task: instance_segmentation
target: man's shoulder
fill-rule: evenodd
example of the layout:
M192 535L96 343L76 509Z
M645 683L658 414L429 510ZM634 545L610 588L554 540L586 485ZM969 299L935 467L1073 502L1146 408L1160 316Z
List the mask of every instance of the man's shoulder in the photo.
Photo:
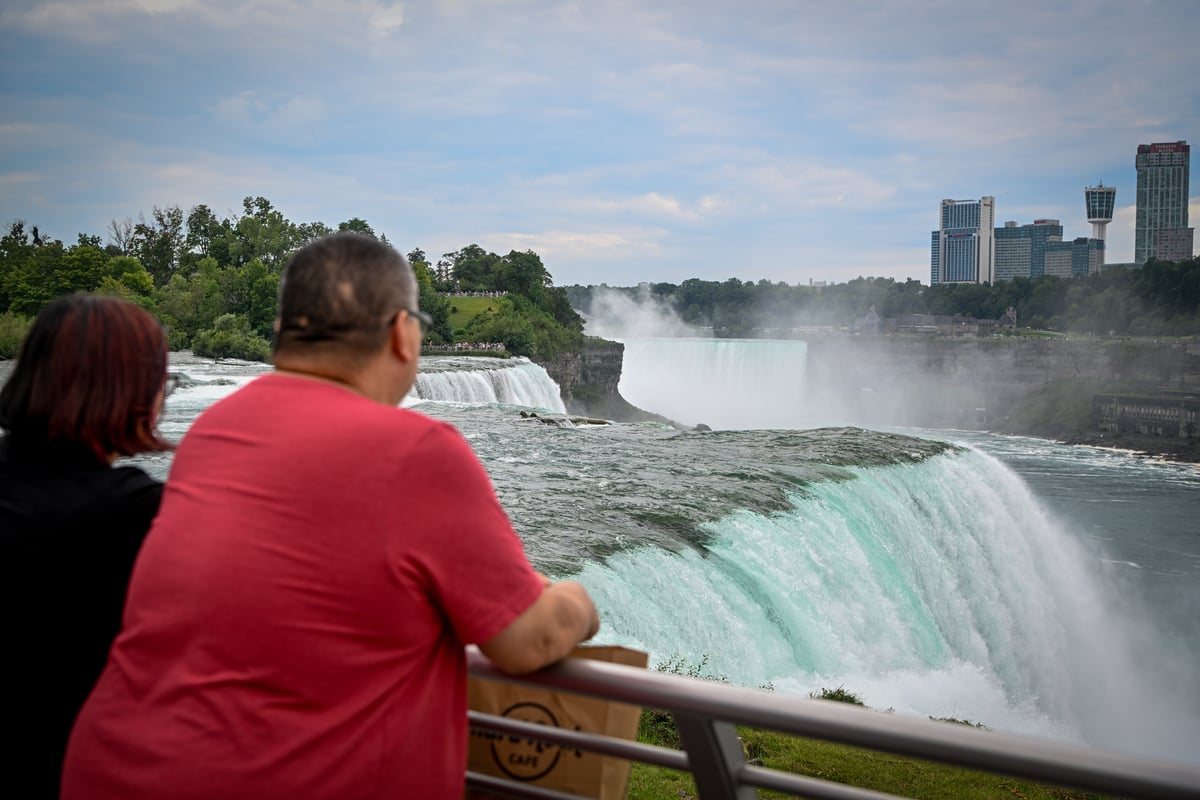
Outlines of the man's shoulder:
M273 373L269 373L255 379L213 405L197 420L195 427L203 429L206 423L245 425L252 419L270 418L284 426L314 424L314 418L320 418L319 429L331 434L370 431L376 436L387 437L403 434L409 440L416 438L433 442L462 439L457 429L449 423L403 407L382 404L333 383Z

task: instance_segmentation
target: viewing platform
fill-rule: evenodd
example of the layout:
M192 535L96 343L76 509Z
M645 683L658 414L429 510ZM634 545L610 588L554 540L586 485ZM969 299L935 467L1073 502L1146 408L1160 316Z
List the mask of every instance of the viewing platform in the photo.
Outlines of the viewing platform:
M748 762L734 726L741 725L1000 774L1058 786L1130 798L1200 798L1200 768L1048 740L869 710L841 703L779 694L695 678L582 659L571 659L532 675L510 676L493 666L475 647L469 647L468 657L471 676L613 700L670 712L679 727L681 750L471 712L470 723L473 728L678 770L692 774L700 800L751 800L760 788L818 800L879 800L896 796L760 766ZM467 788L503 797L566 800L574 795L468 771Z

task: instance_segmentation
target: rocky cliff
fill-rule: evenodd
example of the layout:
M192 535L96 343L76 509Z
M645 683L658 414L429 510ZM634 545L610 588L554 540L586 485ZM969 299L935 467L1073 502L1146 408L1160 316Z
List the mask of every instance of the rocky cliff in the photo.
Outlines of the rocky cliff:
M1017 403L1057 381L1088 379L1151 393L1167 391L1200 392L1200 344L1121 340L999 338L995 339L948 339L917 337L828 338L809 342L807 376L811 402L845 402L873 423L935 427L952 426L997 429Z
M579 351L560 354L553 359L537 361L559 386L562 398L569 413L618 421L633 421L652 420L668 422L665 418L630 405L619 393L618 388L623 365L624 344L589 336Z
M1200 392L1200 344L1126 340L1009 338L853 337L833 336L809 340L806 373L807 403L836 409L866 425L902 425L926 427L961 427L1052 435L1043 430L1023 430L1009 419L1013 410L1049 386L1072 380L1082 388L1092 384L1147 392ZM595 338L587 340L581 350L540 363L559 385L569 413L625 421L663 418L632 406L618 393L625 345ZM1091 394L1077 399L1090 409Z

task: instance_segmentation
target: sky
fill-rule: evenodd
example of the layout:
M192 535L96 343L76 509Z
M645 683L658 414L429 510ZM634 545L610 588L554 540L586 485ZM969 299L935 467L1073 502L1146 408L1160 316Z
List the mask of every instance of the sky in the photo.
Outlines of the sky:
M264 196L293 223L363 219L405 253L419 247L432 258L474 243L493 253L534 250L557 284L626 286L688 279L840 283L861 276L929 281L929 234L937 225L940 200L995 196L997 222L1061 219L1065 239L1090 235L1082 189L1100 182L1117 187L1115 220L1108 226L1108 262L1132 261L1136 145L1183 140L1200 146L1200 3L1195 0L952 0L593 0L587 3L546 0L300 0L5 0L0 6L0 224L19 220L69 244L80 232L105 236L111 220L151 218L154 207L207 205L222 218L239 214L246 196ZM1189 225L1200 219L1193 165Z

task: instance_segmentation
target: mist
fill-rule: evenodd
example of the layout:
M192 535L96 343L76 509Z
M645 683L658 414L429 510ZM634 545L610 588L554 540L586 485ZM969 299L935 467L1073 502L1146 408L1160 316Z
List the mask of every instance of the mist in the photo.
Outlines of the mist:
M592 303L590 312L582 315L585 320L585 334L618 341L637 338L707 337L712 333L708 328L693 326L682 321L672 308L656 300L646 286L640 286L636 297L632 297L625 291L604 287L592 289Z
M585 316L585 333L625 344L622 376L617 390L631 404L688 426L703 425L720 430L763 429L802 429L839 425L867 427L934 427L939 424L974 427L986 392L978 387L943 388L930 397L929 387L938 379L872 350L836 332L814 330L802 338L756 339L716 339L708 328L687 325L672 308L654 298L645 286L633 297L626 290L593 289L591 309Z

